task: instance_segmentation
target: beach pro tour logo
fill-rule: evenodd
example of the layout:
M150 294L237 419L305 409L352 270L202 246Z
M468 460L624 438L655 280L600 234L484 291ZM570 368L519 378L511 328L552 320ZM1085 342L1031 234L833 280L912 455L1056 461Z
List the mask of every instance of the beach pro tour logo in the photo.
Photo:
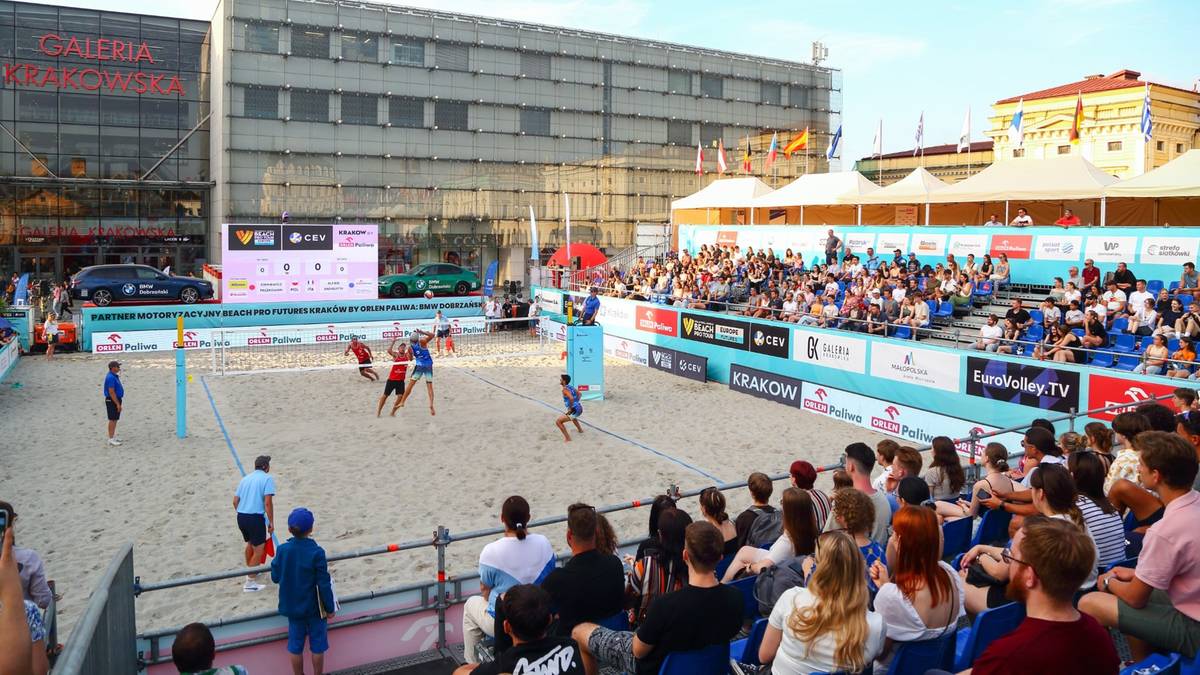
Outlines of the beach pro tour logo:
M672 337L677 337L678 313L672 310L647 307L638 308L636 328L642 331Z
M895 405L889 405L882 411L886 417L871 416L870 427L893 435L901 435L902 425L899 421L901 412Z
M1033 235L1015 235L1002 234L993 236L990 252L992 256L997 257L1002 253L1011 259L1029 259L1032 246Z
M1077 372L974 357L968 357L968 368L966 390L968 395L1046 410L1066 413L1078 408L1079 400L1080 378Z
M114 352L119 352L124 350L124 346L121 337L120 333L110 333L106 338L106 342L97 342L94 346L93 351L97 353Z
M1173 398L1157 401L1151 401L1157 397L1174 393L1175 386L1093 374L1089 376L1088 409L1093 410L1113 406L1121 406L1105 412L1099 412L1089 415L1095 419L1109 421L1122 412L1132 412L1142 403L1156 402L1175 410Z
M675 350L662 348L650 344L649 349L649 364L652 368L666 372L674 373L676 353Z
M684 338L709 344L740 349L746 349L749 343L750 324L746 322L690 313L683 313L681 317L681 324Z
M281 231L280 226L231 226L228 233L227 242L228 249L232 251L281 250Z
M794 378L742 366L735 363L730 365L729 388L736 391L797 408L802 408L802 381Z

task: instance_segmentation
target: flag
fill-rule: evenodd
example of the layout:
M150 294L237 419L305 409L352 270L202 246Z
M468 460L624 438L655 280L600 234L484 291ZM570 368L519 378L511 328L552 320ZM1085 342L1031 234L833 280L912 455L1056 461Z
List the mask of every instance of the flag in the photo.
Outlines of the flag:
M1080 142L1080 135L1083 118L1083 110L1081 92L1077 93L1077 101L1071 127L1069 131L1069 142L1076 145Z
M1008 131L1008 137L1010 142L1015 146L1020 147L1023 142L1023 98L1019 102L1018 107L1011 121Z
M498 268L498 260L493 260L489 265L486 271L483 285L482 294L486 297L492 297L495 292L496 279Z
M882 157L882 138L883 134L882 119L880 119L878 125L877 131L873 145L873 154Z
M916 144L914 148L913 155L914 156L918 155L923 148L923 132L924 128L923 119L923 110L920 115L918 125L915 136L915 142Z
M752 157L750 139L748 135L745 140L746 140L745 150L742 162L742 168L745 173L752 173Z
M835 157L836 151L842 135L842 126L840 124L832 138L826 154L827 160L831 160Z
M703 157L702 146L698 141L697 148L697 152L695 166L695 173L700 176L703 172Z
M719 139L718 143L717 166L718 174L721 175L728 170L727 160L723 143L723 139Z
M566 246L567 266L569 270L572 264L571 251L571 227L570 214L569 197L564 191L564 210L565 226Z
M970 108L969 106L968 108L959 139L956 152L960 153L965 150L970 152L971 119Z
M806 127L803 131L784 147L784 154L790 158L792 153L801 150L807 150L809 138L809 129Z
M538 236L538 230L534 210L532 205L529 206L530 218L531 240L531 259L536 261L540 259L539 253Z
M1145 96L1143 104L1143 110L1140 127L1144 141L1148 142L1152 139L1153 133L1153 124L1151 114L1151 102L1149 90L1149 84L1147 83L1145 89Z
M772 137L765 161L764 172L769 171L776 159L777 155L777 132L775 132Z

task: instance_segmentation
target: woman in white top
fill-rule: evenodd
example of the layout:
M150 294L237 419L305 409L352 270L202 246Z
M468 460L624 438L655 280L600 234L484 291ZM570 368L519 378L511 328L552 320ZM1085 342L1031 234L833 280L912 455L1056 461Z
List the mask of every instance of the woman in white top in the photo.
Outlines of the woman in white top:
M959 496L965 483L965 476L955 444L948 436L937 436L932 441L932 456L930 465L922 477L929 487L931 498L935 500L951 499Z
M937 513L947 520L953 520L968 516L973 517L979 513L981 495L984 499L993 496L1003 497L1015 491L1014 483L1005 473L1010 469L1007 463L1008 449L1001 443L994 442L988 444L984 450L983 467L986 475L972 486L970 501L959 499L955 505L941 500L936 503Z
M43 337L47 345L46 356L47 360L52 359L59 337L59 328L56 314L52 312L47 314L46 318L43 325Z
M864 559L854 542L842 531L824 533L818 540L815 554L816 568L805 587L795 587L784 592L772 610L759 651L759 659L764 664L770 664L773 675L806 675L813 672L859 672L882 651L885 639L884 620L879 614L869 611Z
M1157 327L1159 315L1155 307L1154 300L1147 298L1140 307L1136 307L1129 321L1128 329L1130 333L1145 336L1151 335Z
M768 567L779 564L796 556L813 554L818 533L812 498L809 491L794 487L784 490L781 499L783 532L769 550L744 545L737 553L722 579L723 584L733 581L741 571L751 576Z

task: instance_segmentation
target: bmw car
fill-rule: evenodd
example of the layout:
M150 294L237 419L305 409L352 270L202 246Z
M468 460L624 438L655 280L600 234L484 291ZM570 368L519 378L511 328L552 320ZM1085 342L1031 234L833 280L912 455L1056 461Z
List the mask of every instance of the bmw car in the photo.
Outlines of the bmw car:
M191 277L171 276L147 265L129 264L111 264L85 267L71 278L71 291L72 297L103 307L115 302L156 300L165 301L177 301L184 304L191 304L214 297L214 290L211 282Z
M381 276L378 281L379 295L399 298L423 294L426 290L437 294L465 295L480 288L481 283L477 274L470 270L454 264L446 263L429 263L417 266L407 273Z

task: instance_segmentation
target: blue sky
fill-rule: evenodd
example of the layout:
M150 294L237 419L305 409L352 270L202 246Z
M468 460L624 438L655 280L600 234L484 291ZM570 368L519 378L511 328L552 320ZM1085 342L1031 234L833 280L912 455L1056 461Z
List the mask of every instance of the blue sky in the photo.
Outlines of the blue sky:
M1196 0L1009 0L1002 2L887 2L759 0L751 3L672 0L414 0L396 3L679 42L791 60L809 61L812 40L822 40L831 52L826 65L843 70L843 168L851 168L853 160L871 153L876 124L883 118L885 153L913 147L918 116L925 111L925 145L956 142L968 104L972 111L973 140L982 140L992 101L1122 68L1140 71L1144 79L1189 89L1200 80L1200 51L1196 30L1200 23L1200 3ZM70 0L53 4L210 19L215 3L208 0Z

